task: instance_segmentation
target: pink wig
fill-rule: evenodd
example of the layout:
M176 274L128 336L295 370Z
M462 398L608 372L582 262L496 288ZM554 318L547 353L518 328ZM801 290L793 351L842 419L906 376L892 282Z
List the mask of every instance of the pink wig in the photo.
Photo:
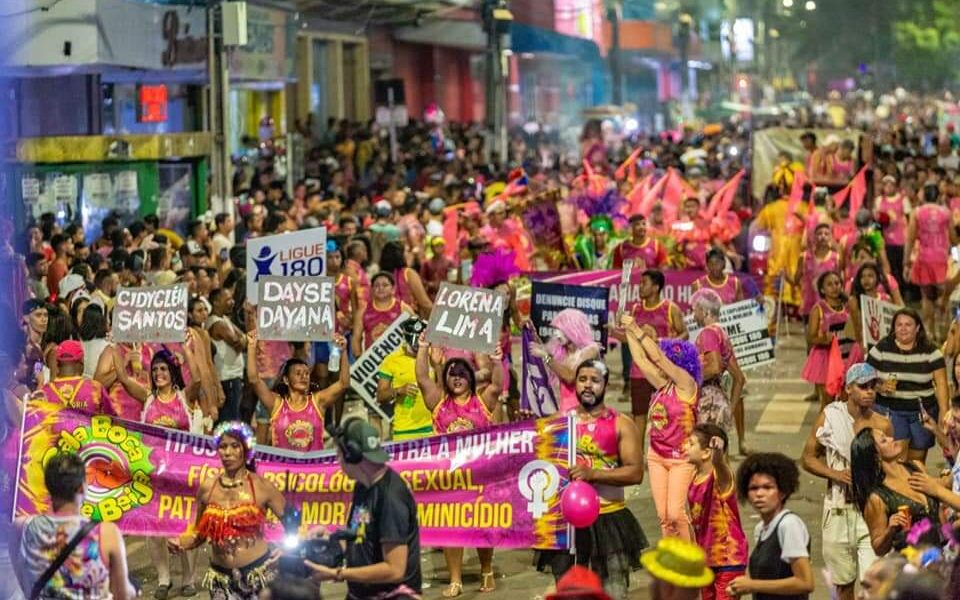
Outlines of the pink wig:
M551 322L551 327L559 331L575 347L579 349L595 344L593 331L586 314L577 309L567 308L558 313ZM559 361L564 359L567 353L565 348L555 336L546 343L546 349L553 358Z

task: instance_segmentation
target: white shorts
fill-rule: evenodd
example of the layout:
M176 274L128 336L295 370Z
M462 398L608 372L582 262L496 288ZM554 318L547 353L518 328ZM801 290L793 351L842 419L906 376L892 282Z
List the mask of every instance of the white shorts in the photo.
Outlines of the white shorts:
M832 576L834 585L848 585L858 580L866 570L877 558L873 550L867 525L855 506L851 504L844 508L838 509L824 509L822 521L822 552L825 564Z

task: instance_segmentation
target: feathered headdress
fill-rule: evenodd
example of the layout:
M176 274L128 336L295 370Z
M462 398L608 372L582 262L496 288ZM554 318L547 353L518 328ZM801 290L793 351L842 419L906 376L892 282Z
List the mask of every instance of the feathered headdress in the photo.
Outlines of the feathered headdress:
M660 339L659 344L661 349L670 361L688 373L695 381L698 386L702 384L702 377L700 357L697 349L695 345L685 340L679 339Z
M587 190L580 190L577 194L570 196L576 207L582 210L591 220L596 217L606 217L613 220L614 224L619 228L626 227L625 213L629 202L615 188L611 188L598 195Z
M516 252L498 249L493 252L480 254L474 264L470 284L475 287L492 287L506 282L521 273L515 262Z

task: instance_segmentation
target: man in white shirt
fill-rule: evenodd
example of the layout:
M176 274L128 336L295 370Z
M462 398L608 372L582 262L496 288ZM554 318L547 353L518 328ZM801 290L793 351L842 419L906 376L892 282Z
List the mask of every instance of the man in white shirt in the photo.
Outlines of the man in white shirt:
M247 346L246 336L229 318L235 305L231 289L218 288L211 291L209 295L212 310L206 326L216 349L215 364L224 394L224 404L219 410L218 422L240 420L240 405L243 389L243 379L245 368L245 350Z
M219 264L223 264L229 261L229 251L235 244L233 240L234 222L232 217L227 213L218 213L214 219L216 231L212 238L212 243L215 256L219 262Z

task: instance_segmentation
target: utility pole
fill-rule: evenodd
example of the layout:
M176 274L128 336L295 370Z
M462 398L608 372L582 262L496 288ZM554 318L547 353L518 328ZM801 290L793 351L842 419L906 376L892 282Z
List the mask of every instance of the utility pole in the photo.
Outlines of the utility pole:
M207 121L213 140L211 159L212 182L211 197L219 199L225 211L232 214L232 163L229 150L229 79L227 49L223 41L223 9L221 0L212 0L207 9L208 61L209 92L207 104L208 116Z
M689 73L688 60L691 29L693 22L692 16L686 13L681 13L678 18L678 28L677 32L680 60L681 115L685 122L693 117L690 103L690 97L688 81Z
M622 106L623 102L623 83L621 57L620 32L620 19L621 3L616 0L612 0L608 2L607 11L607 18L611 27L611 46L609 59L612 83L612 101L614 105Z
M506 0L484 0L481 6L483 23L487 38L486 75L486 123L494 135L495 145L503 164L507 164L507 133L506 80L509 69L505 52L509 37L509 25L513 18Z

